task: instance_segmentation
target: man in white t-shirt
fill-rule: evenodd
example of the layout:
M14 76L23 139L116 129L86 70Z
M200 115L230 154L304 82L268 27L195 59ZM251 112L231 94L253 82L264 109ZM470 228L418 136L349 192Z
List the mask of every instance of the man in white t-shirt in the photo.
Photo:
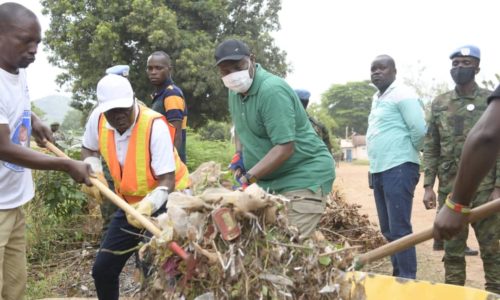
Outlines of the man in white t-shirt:
M9 299L16 300L24 298L27 277L26 266L25 220L21 206L32 199L34 195L34 188L30 169L56 170L65 171L76 181L91 185L89 178L90 172L90 166L82 162L49 156L29 149L29 139L32 134L39 144L43 145L46 140L53 141L50 129L41 122L35 114L31 113L26 77L25 68L34 61L38 45L41 39L41 30L39 22L33 12L18 4L12 3L5 3L0 6L0 196L0 299Z
M97 85L98 106L91 114L87 122L82 144L82 156L85 162L90 163L94 172L102 174L102 166L99 157L103 158L107 165L114 183L116 193L133 206L142 214L148 217L157 215L165 211L169 192L174 190L175 180L175 164L172 143L166 119L160 114L136 102L131 85L125 77L113 74L109 74L102 78ZM113 300L119 298L119 276L126 262L133 252L124 250L133 249L141 240L142 225L119 208L115 213L102 242L94 264L92 273L99 299Z

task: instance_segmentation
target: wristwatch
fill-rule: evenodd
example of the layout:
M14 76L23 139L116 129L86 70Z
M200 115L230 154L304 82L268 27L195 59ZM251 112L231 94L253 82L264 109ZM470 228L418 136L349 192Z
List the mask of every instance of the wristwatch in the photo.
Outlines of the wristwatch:
M243 176L245 177L248 184L252 184L257 182L257 178L249 172L248 172Z

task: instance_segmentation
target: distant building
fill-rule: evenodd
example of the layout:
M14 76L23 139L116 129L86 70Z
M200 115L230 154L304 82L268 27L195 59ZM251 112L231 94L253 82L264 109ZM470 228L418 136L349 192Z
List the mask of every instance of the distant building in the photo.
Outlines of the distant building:
M353 145L351 141L350 140L342 139L340 141L341 150L343 154L342 160L345 161L349 162L352 161Z
M353 160L368 160L367 150L366 143L366 136L362 135L352 135L350 139L341 139L341 148L343 155L343 160L349 162Z

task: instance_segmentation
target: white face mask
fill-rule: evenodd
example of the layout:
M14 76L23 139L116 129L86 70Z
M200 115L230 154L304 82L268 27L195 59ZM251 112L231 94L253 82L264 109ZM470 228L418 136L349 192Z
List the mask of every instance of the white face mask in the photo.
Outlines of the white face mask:
M243 93L247 92L252 84L253 80L250 76L249 71L248 69L240 71L234 72L223 77L222 76L222 80L225 86L229 89L235 92L239 93Z

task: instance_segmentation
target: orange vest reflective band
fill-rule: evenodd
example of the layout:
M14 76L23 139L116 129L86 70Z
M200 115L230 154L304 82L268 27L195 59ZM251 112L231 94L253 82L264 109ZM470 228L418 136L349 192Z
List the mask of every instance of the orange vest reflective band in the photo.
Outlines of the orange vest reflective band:
M178 190L183 190L188 188L192 184L191 183L187 166L181 160L175 147L174 148L174 156L176 168L175 173L175 189Z
M161 114L157 113L152 110L139 105L139 114L131 134L123 169L120 167L115 146L114 130L106 128L107 121L102 113L99 120L99 151L106 162L108 166L115 185L116 192L129 203L135 203L139 201L155 188L157 184L151 165L150 146L151 130L154 119L164 119Z
M176 166L175 177L175 190L183 190L189 188L191 184L191 181L189 177L189 172L186 165L183 163L178 154L178 152L174 146L174 158ZM171 139L172 145L174 145L175 134L177 129L171 124L167 122L168 127Z
M174 141L176 132L176 128L170 123L167 120L167 124L169 131L171 139L172 145L174 145ZM175 149L175 146L174 147Z

